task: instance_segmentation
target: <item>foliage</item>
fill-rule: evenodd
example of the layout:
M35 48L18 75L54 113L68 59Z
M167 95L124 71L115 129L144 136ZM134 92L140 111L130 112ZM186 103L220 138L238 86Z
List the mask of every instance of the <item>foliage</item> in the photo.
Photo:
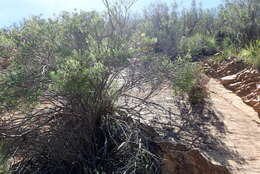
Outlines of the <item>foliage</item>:
M0 114L7 115L6 119L0 119L1 132L0 137L4 142L7 157L21 157L19 163L12 164L11 169L18 173L113 173L117 174L140 173L150 174L161 172L157 169L160 162L154 154L151 141L141 130L142 125L140 121L140 105L148 106L148 99L156 93L161 83L167 80L172 82L175 92L179 94L187 94L191 104L203 103L206 96L204 89L205 82L201 74L201 69L198 63L192 62L195 58L213 55L219 49L224 53L214 56L218 59L232 55L240 49L244 48L239 54L242 59L259 67L259 28L259 0L244 1L240 0L226 1L225 6L220 7L216 10L204 10L193 0L190 8L180 12L176 3L169 6L165 3L155 4L145 10L143 16L135 18L129 13L129 9L135 1L114 1L104 0L107 11L103 13L78 11L72 13L64 12L53 19L44 19L38 16L34 16L24 20L21 24L0 31L0 59L8 60L4 65L4 71L0 70ZM142 98L131 97L131 92L144 86L150 86L149 90L144 91ZM139 101L128 104L134 99Z
M232 44L230 39L229 38L225 38L219 47L220 47L221 51L220 51L212 56L210 56L210 59L214 60L218 62L219 62L230 57L235 56L237 55L237 51L238 51L234 44Z
M158 53L162 52L171 56L177 55L178 53L177 47L178 39L179 38L181 33L180 31L178 18L177 13L177 8L176 4L171 4L173 5L169 7L166 3L154 3L156 4L151 4L149 8L145 9L144 12L143 17L142 17L140 22L139 29L148 36L152 38L157 38L157 42L154 48L154 52Z
M0 71L2 67L3 69L8 68L6 67L10 65L11 60L15 52L14 48L13 50L14 44L14 42L9 37L7 32L5 31L0 31Z
M2 33L0 30L0 44L1 58L3 58L7 56L8 54L7 50L8 51L12 51L9 49L13 48L14 44L12 40L9 37L7 32L2 31Z
M242 49L239 54L239 57L246 62L252 64L259 70L260 70L260 40L258 40L256 41L251 43L247 46L245 47L247 48Z
M175 62L173 65L174 66L175 74L173 82L172 81L173 85L175 94L186 94L188 95L188 99L192 105L198 104L199 103L203 103L206 96L205 89L204 90L205 82L202 73L202 71L199 64L192 62L191 61L191 56L188 54L183 57L179 57Z
M0 173L3 174L9 174L8 170L7 159L4 152L2 142L0 145Z
M192 57L209 56L216 53L216 47L215 40L212 38L211 37L199 34L195 34L194 36L188 37L183 37L180 41L179 45L179 49L183 51L185 54L190 53Z
M63 13L55 19L46 20L39 17L33 17L26 19L22 25L10 29L6 34L14 44L10 45L12 49L16 50L11 64L4 73L0 74L0 113L9 116L4 120L0 120L1 128L0 138L4 141L8 157L21 157L20 161L11 165L12 171L20 173L122 173L156 173L159 163L149 146L146 137L140 134L139 128L134 126L141 124L137 121L133 120L129 126L125 119L130 115L140 116L129 107L125 108L124 103L119 102L119 98L127 96L128 91L142 84L151 83L151 91L143 98L144 103L156 89L156 85L162 80L147 76L152 72L151 67L141 74L136 71L129 61L137 53L142 56L156 40L144 36L140 38L140 43L138 48L133 44L128 32L122 24L128 25L126 14L122 14L114 8L120 8L117 3L112 9L109 5L107 14L102 15L96 12L83 12ZM123 78L122 74L126 68L133 74Z
M197 54L204 54L208 57L208 53L212 53L217 48L221 50L227 50L223 44L224 39L228 39L236 50L236 52L241 48L253 41L259 39L260 23L259 10L259 0L251 0L247 1L237 0L229 0L215 9L202 9L195 0L193 0L190 8L179 11L176 3L174 2L170 5L163 3L152 4L150 8L144 10L143 18L139 19L142 24L139 25L140 30L145 33L150 37L154 37L158 39L155 51L158 52L162 52L167 54L173 58L176 58L183 52L182 47L184 44L185 49L191 49L191 54L197 56ZM207 47L209 50L200 51L201 49ZM193 54L192 50L194 45L196 48Z
M225 33L225 35L231 39L232 43L236 45L236 47L242 47L248 44L252 41L259 39L259 32L260 26L259 15L260 5L259 0L251 0L247 1L239 0L229 0L225 2L225 7L220 8L220 16L219 23L221 27L220 29Z

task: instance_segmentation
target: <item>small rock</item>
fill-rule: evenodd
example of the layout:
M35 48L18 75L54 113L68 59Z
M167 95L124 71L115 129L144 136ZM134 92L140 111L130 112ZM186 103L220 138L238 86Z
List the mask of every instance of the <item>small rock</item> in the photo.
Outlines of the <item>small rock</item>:
M215 165L208 160L197 150L191 150L186 147L183 145L176 145L169 143L160 143L159 145L161 148L163 152L163 159L161 168L162 172L162 174L230 174L230 173L226 167L222 166Z
M247 103L250 105L254 107L255 107L258 102L257 100L251 100Z
M223 77L220 79L222 84L224 85L232 83L234 83L236 80L237 75L235 73L234 75L230 75L230 76Z
M260 89L260 84L256 84L256 90L259 91Z
M238 82L230 84L226 87L232 90L234 90L241 86L242 84L242 82Z

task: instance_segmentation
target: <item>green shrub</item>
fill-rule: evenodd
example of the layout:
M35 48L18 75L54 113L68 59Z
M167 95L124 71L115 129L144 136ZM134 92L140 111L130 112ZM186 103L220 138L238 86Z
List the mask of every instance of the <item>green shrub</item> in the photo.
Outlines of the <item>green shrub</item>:
M0 174L10 174L8 171L7 160L6 156L3 154L5 154L4 151L3 146L4 145L0 144Z
M191 57L189 54L183 57L179 57L177 61L174 64L175 69L174 76L175 77L173 81L174 93L177 94L186 94L188 95L188 99L192 105L198 104L199 103L203 103L206 96L205 89L204 90L205 82L202 74L202 70L199 64L190 61Z
M188 94L189 100L189 101L191 104L192 105L200 104L204 104L205 100L205 99L207 96L207 91L205 86L207 82L207 77L205 75L201 74L199 74L197 79L195 83L191 89Z
M237 49L233 43L232 43L230 39L226 37L225 39L224 37L223 43L219 46L221 51L220 51L217 53L211 56L210 55L210 59L211 59L215 61L219 62L232 56L237 56Z
M253 64L260 72L260 40L256 40L258 41L253 42L240 51L239 55L239 59L240 58L246 62L250 64Z
M11 49L14 47L14 43L10 37L9 38L8 33L5 33L0 31L0 62L2 58L5 58L10 56L10 52L14 50Z
M130 119L128 115L139 115L124 103L119 102L119 98L126 97L130 90L134 89L147 80L151 66L145 69L146 76L135 72L132 76L128 74L123 74L129 65L129 59L135 57L135 51L146 53L145 49L136 50L121 25L116 23L118 19L111 19L116 30L112 30L111 22L105 17L95 12L77 12L70 14L64 13L55 20L46 20L36 17L27 20L18 28L10 29L9 35L17 44L12 68L0 74L0 114L15 115L0 122L1 131L0 139L4 141L7 147L7 157L21 157L20 162L10 167L18 173L75 173L79 174L106 173L113 173L117 174L126 173L142 173L147 174L156 173L156 168L159 164L153 155L146 137L142 135L138 127L139 122ZM147 47L157 40L142 38L141 43L147 43ZM19 114L19 119L14 118ZM152 92L148 94L147 99Z
M183 37L180 42L179 45L179 49L185 53L186 55L189 51L191 55L193 57L195 57L208 56L213 54L216 53L217 47L216 49L216 44L214 38L207 36L205 36L200 34L196 34L190 37Z

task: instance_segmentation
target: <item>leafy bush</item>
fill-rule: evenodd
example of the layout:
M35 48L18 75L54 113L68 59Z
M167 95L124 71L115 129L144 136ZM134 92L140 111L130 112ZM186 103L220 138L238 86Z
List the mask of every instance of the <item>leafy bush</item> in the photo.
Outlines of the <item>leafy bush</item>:
M211 59L215 61L219 62L228 58L229 57L236 56L237 54L238 48L236 48L236 47L227 36L226 38L224 38L222 43L219 46L220 51L213 55L209 57Z
M0 143L0 173L3 174L9 174L8 169L7 163L7 159L4 152L3 147L2 143L1 145Z
M2 58L4 58L10 55L10 51L13 51L11 50L14 46L14 42L8 37L8 33L2 32L0 30L0 54L1 52L0 56L0 60Z
M13 83L6 91L14 91L1 100L4 107L3 100L8 104L7 106L17 112L24 115L19 118L23 125L17 129L12 126L17 119L13 117L6 122L10 124L1 124L5 134L15 135L15 139L8 136L3 136L9 152L11 155L17 146L22 147L16 154L19 157L26 157L18 164L12 166L12 169L19 171L21 173L29 173L37 170L39 174L49 170L52 173L87 173L91 174L97 172L109 173L112 171L119 174L132 172L149 174L155 173L158 166L156 159L151 153L151 150L145 136L141 135L135 122L130 123L125 120L131 109L120 109L121 105L117 106L118 98L130 89L135 87L136 80L141 80L136 76L127 80L127 84L115 87L114 83L119 76L117 70L104 62L99 62L92 59L94 58L73 56L64 59L64 62L58 65L56 70L50 71L44 85L39 87L41 91L35 99L31 101L27 98L32 96L37 93L32 91L17 94L17 88L21 87L19 83ZM20 101L15 103L7 97L13 96ZM12 79L16 81L27 79L29 77L23 76L22 78ZM35 77L31 76L37 84L39 79ZM44 103L48 105L43 109L40 108ZM144 76L140 78L147 80ZM28 90L25 85L24 90Z
M11 29L8 36L16 43L12 47L16 50L12 66L4 73L0 73L0 113L10 116L4 120L0 120L1 132L0 137L4 142L8 157L13 157L22 159L18 163L12 164L11 169L18 173L76 173L80 174L105 173L143 173L147 174L158 173L156 169L159 164L150 147L146 136L142 135L138 127L139 121L129 119L129 115L138 117L140 115L123 102L118 98L127 97L130 90L144 84L150 83L151 91L141 101L145 102L156 88L156 82L161 80L149 76L152 66L147 67L143 73L134 73L125 77L126 69L131 69L129 59L133 58L135 52L142 52L131 43L130 39L122 26L117 24L118 20L108 16L104 17L95 12L76 12L71 14L66 13L53 20L46 20L36 17L29 19L20 27ZM151 41L143 38L142 44Z
M204 78L201 77L203 77L201 68L199 64L190 61L191 57L189 54L183 57L179 57L175 63L174 64L175 69L174 76L175 77L173 83L175 94L186 94L188 95L188 99L192 105L198 104L199 103L203 103L206 96L206 93L204 88L205 84Z
M189 51L191 55L191 56L196 58L198 57L205 56L209 56L217 52L215 51L217 50L214 38L208 37L210 36L205 36L200 34L196 34L190 37L183 37L180 42L179 45L179 49L185 53L186 55Z
M189 100L189 101L191 104L192 105L200 104L204 104L205 100L205 98L206 98L208 94L207 93L206 87L205 86L207 82L207 77L205 75L201 74L199 74L198 78L197 78L195 83L192 88L189 92L188 94Z
M250 64L253 64L260 72L260 40L256 40L258 41L253 42L240 51L239 56L241 59Z
M233 0L231 1L226 1L225 6L225 8L220 8L219 18L221 21L221 26L219 26L228 38L229 37L233 44L238 48L239 48L243 47L249 43L258 39L259 39L259 31L260 27L259 22L260 24L259 12L258 14L260 7L259 2L258 0L244 1ZM248 7L250 8L245 8Z
M0 72L2 68L3 69L6 69L11 63L11 59L14 54L15 50L13 49L14 45L14 42L8 37L8 33L4 32L1 32L0 30Z

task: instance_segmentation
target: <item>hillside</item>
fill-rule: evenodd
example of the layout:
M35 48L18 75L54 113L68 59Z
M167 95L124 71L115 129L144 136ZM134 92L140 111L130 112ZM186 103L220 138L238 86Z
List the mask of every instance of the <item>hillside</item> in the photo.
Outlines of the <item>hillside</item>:
M102 12L98 9L87 11L81 10L65 11L48 18L44 15L29 16L23 20L11 26L0 29L0 174L181 174L226 174L239 173L254 174L259 173L259 152L260 70L260 0L225 0L215 9L206 9L197 0L192 0L190 5L183 9L176 1L166 2L158 1L135 13L133 6L137 0L101 0L105 8ZM33 3L25 0L28 5ZM208 3L216 3L212 0Z

